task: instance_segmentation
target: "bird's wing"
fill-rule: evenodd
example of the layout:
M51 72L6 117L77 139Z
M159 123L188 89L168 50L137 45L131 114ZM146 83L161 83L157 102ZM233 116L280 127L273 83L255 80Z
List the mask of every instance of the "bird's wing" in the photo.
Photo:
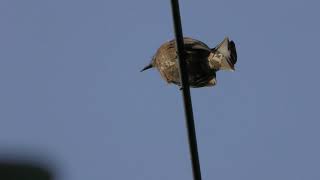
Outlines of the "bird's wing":
M184 45L185 51L189 52L190 53L198 51L210 52L211 50L205 43L201 42L201 41L186 37L185 39L184 37Z

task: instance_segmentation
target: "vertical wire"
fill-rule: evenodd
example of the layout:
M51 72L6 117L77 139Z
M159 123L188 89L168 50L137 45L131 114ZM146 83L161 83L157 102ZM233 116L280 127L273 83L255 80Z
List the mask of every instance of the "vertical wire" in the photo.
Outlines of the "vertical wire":
M186 125L188 136L190 153L194 180L201 180L201 173L199 160L195 128L194 121L192 105L189 83L188 78L188 71L185 56L182 28L180 15L179 4L178 0L171 0L171 4L173 19L174 28L176 40L176 43L178 59L180 79L181 85L182 95L184 103L184 108L186 120Z

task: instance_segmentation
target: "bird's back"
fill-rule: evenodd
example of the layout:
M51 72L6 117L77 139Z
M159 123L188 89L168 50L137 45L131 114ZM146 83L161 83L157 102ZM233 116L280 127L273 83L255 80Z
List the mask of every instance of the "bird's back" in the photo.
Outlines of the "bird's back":
M208 57L211 51L211 50L207 45L200 41L190 38L184 38L184 48L186 53L185 55L189 76L189 82L190 86L195 87L201 87L210 85L214 84L208 84L209 81L215 77L215 72L211 70L208 64ZM172 83L180 85L180 80L177 61L176 44L176 40L171 40L171 41L164 43L157 51L153 58L153 64L159 71L161 75L168 83Z

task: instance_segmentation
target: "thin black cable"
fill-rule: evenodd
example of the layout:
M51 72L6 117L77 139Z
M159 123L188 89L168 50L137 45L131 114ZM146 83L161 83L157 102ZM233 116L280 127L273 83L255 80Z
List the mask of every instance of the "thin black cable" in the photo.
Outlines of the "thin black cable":
M190 153L191 157L193 174L194 180L201 180L201 173L199 160L198 153L196 135L193 114L192 105L188 78L188 74L187 65L185 60L185 56L183 38L180 15L179 4L178 0L171 0L172 13L173 17L174 29L175 33L177 50L178 58L179 70L182 93L184 103L184 107L186 120L186 125L188 134Z

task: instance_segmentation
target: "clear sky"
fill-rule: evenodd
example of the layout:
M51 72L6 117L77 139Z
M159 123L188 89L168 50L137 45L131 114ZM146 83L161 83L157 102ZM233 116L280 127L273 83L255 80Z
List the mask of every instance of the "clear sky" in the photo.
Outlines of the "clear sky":
M139 73L140 69L149 62L156 50L163 42L173 38L173 30L170 5L170 1L64 0L0 0L0 156L17 153L23 156L28 153L46 157L59 167L59 180L113 179L130 179L137 180L192 179L181 94L176 86L166 84L155 70ZM319 102L320 82L318 72L320 64L319 54L320 30L320 2L315 0L272 0L266 1L248 0L180 1L184 35L196 38L213 47L227 36L235 41L238 53L238 61L235 72L217 72L218 85L212 88L191 89L203 179L236 180L320 180L320 130Z

